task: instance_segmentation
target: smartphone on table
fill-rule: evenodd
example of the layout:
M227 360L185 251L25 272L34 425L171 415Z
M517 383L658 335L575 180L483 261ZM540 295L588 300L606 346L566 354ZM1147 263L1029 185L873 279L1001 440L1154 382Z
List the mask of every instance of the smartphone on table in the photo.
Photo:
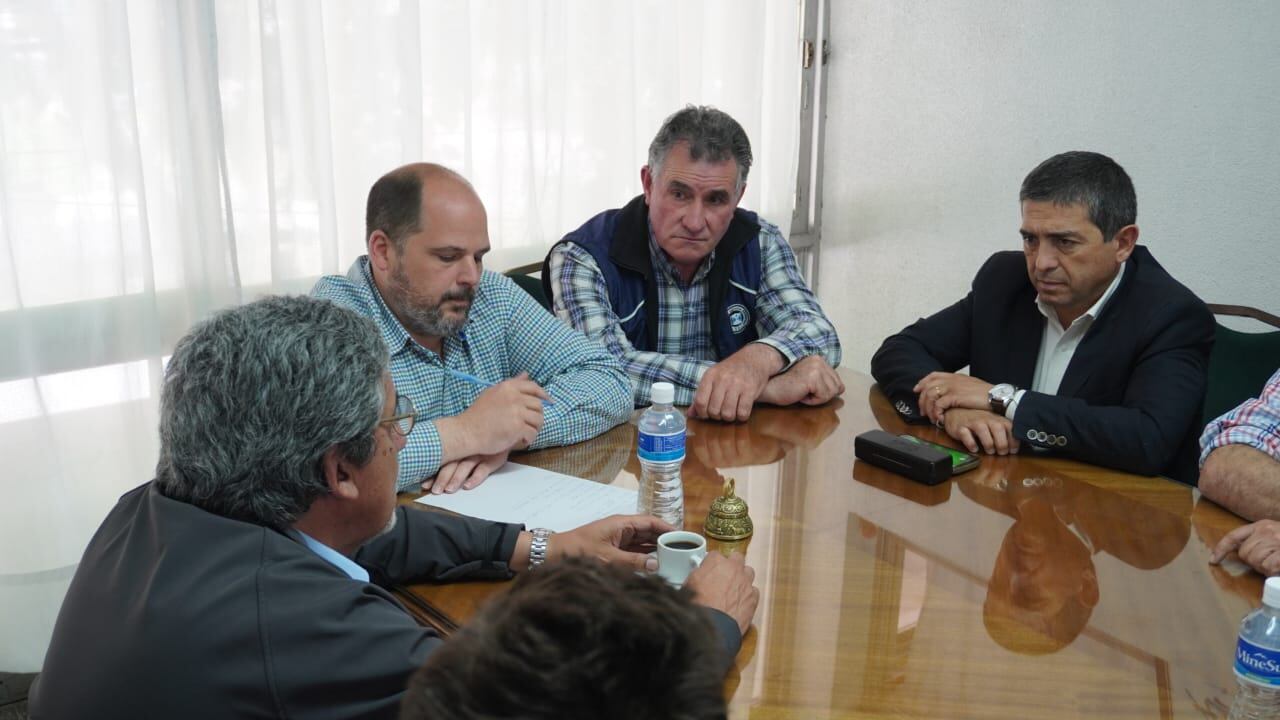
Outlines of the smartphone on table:
M957 475L977 467L980 461L979 456L960 450L955 449L941 444L921 439L912 435L903 434L899 437L916 444L934 448L950 455L952 462L952 475Z

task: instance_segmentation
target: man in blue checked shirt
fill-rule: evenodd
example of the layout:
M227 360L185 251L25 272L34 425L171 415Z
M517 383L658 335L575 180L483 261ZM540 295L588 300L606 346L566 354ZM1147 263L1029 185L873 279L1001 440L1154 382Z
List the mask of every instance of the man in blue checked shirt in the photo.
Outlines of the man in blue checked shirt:
M746 421L756 402L780 405L825 403L845 390L835 370L842 355L836 332L797 270L794 255L777 227L739 206L752 160L749 140L741 126L729 115L710 107L688 106L666 119L650 146L648 162L641 170L643 193L623 208L601 213L561 240L550 252L543 266L544 291L553 299L555 313L617 356L634 383L636 406L648 404L652 382L669 381L676 387L676 405L690 405L691 416L728 421Z
M571 444L589 439L626 420L632 408L630 383L611 354L558 321L508 278L482 268L482 258L490 249L485 208L469 183L457 173L437 165L421 163L401 167L380 178L369 191L366 219L367 255L358 258L346 275L322 277L311 293L374 318L391 353L391 371L396 387L413 401L419 421L401 454L398 488L403 491L418 487L437 493L474 488L505 462L510 450ZM487 389L464 375L492 384Z
M1223 538L1213 552L1212 562L1219 562L1233 551L1245 562L1267 576L1280 575L1280 369L1270 379L1257 398L1252 398L1208 424L1201 437L1201 469L1199 487L1204 496L1245 518L1256 522L1236 529Z

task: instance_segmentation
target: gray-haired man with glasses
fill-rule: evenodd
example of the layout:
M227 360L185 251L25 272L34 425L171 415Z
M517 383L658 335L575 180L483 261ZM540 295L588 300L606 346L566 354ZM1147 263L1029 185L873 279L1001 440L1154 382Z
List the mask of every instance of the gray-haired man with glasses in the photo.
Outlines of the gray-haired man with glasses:
M432 513L396 506L397 457L416 421L412 404L396 394L388 370L388 352L372 322L325 300L277 297L218 314L181 339L166 370L160 409L160 455L155 479L124 495L92 538L62 606L42 674L31 691L32 718L393 717L409 675L443 640L414 621L385 586L414 579L506 578L545 559L584 554L643 570L650 559L643 552L667 526L651 517L617 516L538 540L521 526ZM698 594L732 652L756 605L750 570L739 562L721 558L690 579Z

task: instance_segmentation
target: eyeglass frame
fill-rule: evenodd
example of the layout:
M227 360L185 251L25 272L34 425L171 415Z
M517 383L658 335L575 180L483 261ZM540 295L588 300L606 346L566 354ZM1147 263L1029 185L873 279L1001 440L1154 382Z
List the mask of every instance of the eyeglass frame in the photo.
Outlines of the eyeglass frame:
M411 398L405 395L397 394L392 416L378 420L377 425L391 423L395 432L404 437L409 435L416 423L417 413ZM404 420L408 420L407 427L401 430L402 424Z

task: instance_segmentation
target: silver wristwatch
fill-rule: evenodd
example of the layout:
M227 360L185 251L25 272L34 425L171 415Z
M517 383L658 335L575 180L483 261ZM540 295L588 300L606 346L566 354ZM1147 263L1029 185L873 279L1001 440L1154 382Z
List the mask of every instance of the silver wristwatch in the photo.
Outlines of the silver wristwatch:
M988 400L991 411L996 414L1003 416L1016 395L1017 389L1013 384L1003 383L993 386L988 393Z
M548 543L549 538L553 533L553 531L545 528L535 528L530 531L532 536L529 551L528 568L532 570L543 564L547 557Z

